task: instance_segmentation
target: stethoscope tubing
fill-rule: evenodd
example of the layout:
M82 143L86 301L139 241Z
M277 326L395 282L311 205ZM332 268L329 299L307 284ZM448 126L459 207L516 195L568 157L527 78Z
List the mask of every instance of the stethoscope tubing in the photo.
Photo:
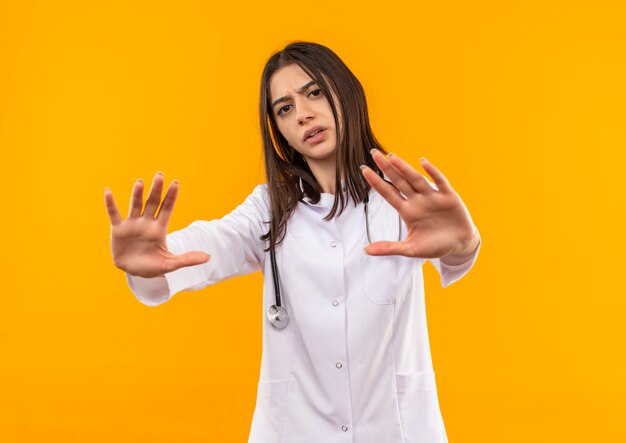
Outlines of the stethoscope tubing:
M267 310L267 317L270 324L274 329L280 330L286 327L289 322L289 315L281 303L281 298L279 276L276 262L275 251L275 247L270 247L270 257L272 270L272 274L275 296L275 303ZM368 209L369 205L369 195L366 193L364 200L364 208L366 231L368 241L371 245L372 242L369 223L369 213ZM402 221L400 216L398 213L398 241L401 241L402 229Z

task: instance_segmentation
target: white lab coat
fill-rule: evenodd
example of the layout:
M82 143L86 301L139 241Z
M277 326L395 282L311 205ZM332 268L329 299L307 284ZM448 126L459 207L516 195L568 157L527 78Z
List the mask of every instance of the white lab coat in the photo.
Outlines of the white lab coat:
M367 243L363 204L349 204L341 215L328 221L322 220L332 205L334 196L323 193L320 203L300 202L288 223L287 235L276 251L283 305L290 315L290 322L284 330L274 330L265 319L266 311L275 301L269 253L260 238L268 229L269 209L267 185L259 185L247 199L231 213L219 220L194 222L186 228L167 235L168 248L175 254L196 250L207 252L213 257L208 263L178 270L158 279L145 279L128 275L130 288L139 300L148 305L160 304L179 291L201 288L228 278L260 270L266 275L263 291L263 349L261 371L249 443L444 443L447 439L439 407L427 332L422 267L425 260L417 258L367 256L363 250ZM376 191L371 190L369 207L371 240L396 240L398 236L398 214ZM472 266L480 248L480 244L470 260L459 266L448 266L435 259L430 260L438 270L444 287L461 278Z

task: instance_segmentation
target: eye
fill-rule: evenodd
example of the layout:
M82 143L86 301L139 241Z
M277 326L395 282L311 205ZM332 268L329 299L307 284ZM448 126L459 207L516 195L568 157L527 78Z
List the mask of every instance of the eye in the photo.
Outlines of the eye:
M291 106L292 105L286 105L282 107L277 111L277 115L280 115L288 111Z
M315 97L321 96L323 93L321 89L316 89L312 91L308 94L311 96L311 95Z

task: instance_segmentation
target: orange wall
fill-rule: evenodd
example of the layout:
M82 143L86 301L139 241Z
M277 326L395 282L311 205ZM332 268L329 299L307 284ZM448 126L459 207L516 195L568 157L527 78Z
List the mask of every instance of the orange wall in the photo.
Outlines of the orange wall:
M0 306L0 442L242 442L248 437L261 354L261 275L247 276L196 292L181 293L165 305L152 309L137 302L110 258L108 221L103 202L104 187L110 186L125 216L133 182L139 177L148 182L158 169L180 182L180 193L170 230L180 229L194 220L220 217L241 202L263 176L256 112L259 76L269 54L295 38L316 41L332 47L348 64L366 87L374 130L384 146L415 164L424 155L442 170L466 202L484 239L480 258L470 274L444 291L432 266L425 268L430 332L442 408L450 440L457 443L626 441L623 426L626 365L623 320L626 302L618 279L624 274L624 174L626 79L624 12L621 2L501 1L384 2L384 6L365 8L361 2L281 3L274 8L266 2L241 3L126 1L94 2L61 0L0 2L0 169L1 173L0 260L3 287ZM225 306L233 317L214 315Z

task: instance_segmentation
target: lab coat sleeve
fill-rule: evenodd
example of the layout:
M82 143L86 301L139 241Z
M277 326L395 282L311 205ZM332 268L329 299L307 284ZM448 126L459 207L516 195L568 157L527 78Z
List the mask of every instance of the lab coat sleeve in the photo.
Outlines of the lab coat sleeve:
M246 274L260 270L263 265L265 244L260 237L268 230L269 212L269 199L266 185L259 185L245 201L229 214L220 219L209 221L195 221L185 228L167 235L167 244L169 251L176 255L192 251L201 251L210 255L211 259L205 264L181 268L162 277L146 278L126 274L129 287L138 300L144 304L154 306L164 303L178 292L200 289L228 278Z
M440 275L442 287L447 287L461 278L472 268L477 258L482 242L479 232L479 242L476 248L467 261L458 265L448 265L442 262L439 258L433 259L429 259Z

